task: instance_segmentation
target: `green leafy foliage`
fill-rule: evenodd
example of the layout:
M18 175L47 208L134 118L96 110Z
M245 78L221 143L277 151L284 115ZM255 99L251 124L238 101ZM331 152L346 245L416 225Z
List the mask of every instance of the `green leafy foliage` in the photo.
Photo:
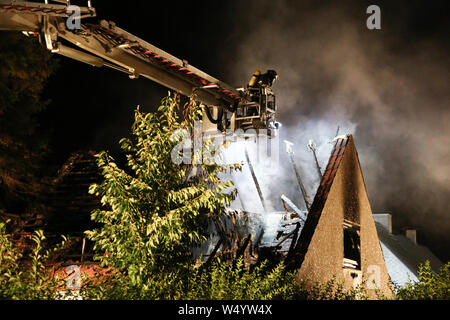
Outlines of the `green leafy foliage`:
M418 273L418 282L409 281L404 287L400 287L396 286L397 294L397 299L408 300L450 300L450 262L446 263L437 274L432 271L429 261L427 261L423 264L419 266Z
M272 268L265 262L258 266L245 268L242 258L231 264L217 260L209 266L195 267L191 264L188 268L184 268L183 273L167 272L152 275L142 289L139 285L133 285L125 275L116 273L111 274L101 282L93 282L83 286L81 293L85 298L92 299L165 299L204 300L215 300L258 299L262 300L285 299L291 299L299 295L294 280L294 273L286 273L282 264Z
M338 280L335 276L323 283L317 281L312 283L305 281L299 281L298 286L303 289L304 294L303 298L310 300L364 300L368 299L368 295L364 288L365 284L364 283L355 288L350 290L345 288L343 282Z
M201 113L200 108L192 101L184 107L186 111L183 120L178 117L179 97L170 95L162 100L157 113L144 114L138 108L135 113L135 122L132 128L132 137L120 140L121 147L126 154L127 168L119 168L114 159L105 151L96 156L104 178L103 183L90 186L90 193L100 196L104 209L93 212L92 219L103 226L99 229L86 232L89 238L95 242L95 248L106 254L97 257L103 265L115 268L125 273L131 284L142 289L142 294L146 295L157 275L164 274L164 281L171 282L172 277L176 278L192 261L190 248L205 241L209 235L206 233L208 222L221 216L224 208L232 199L232 195L223 191L232 186L232 182L219 179L218 174L227 170L231 166L222 166L212 163L198 165L197 169L202 173L201 177L197 176L189 180L190 165L176 164L172 159L172 151L182 138L173 135L178 129L190 131Z
M6 223L0 223L0 299L16 299L20 300L31 299L56 299L60 296L59 289L65 285L64 281L57 276L55 276L46 268L45 264L52 256L63 248L67 242L67 238L63 237L63 241L58 245L48 250L44 250L42 244L45 238L42 230L36 231L32 238L34 245L31 251L25 256L22 254L10 239L11 235L6 232Z
M156 300L160 299L173 300L181 299L186 300L355 300L368 299L362 287L352 290L344 290L343 284L334 278L323 284L319 282L311 283L295 280L295 272L287 272L283 264L272 266L266 261L246 268L241 257L232 263L217 260L209 266L191 267L184 269L184 274L166 273L154 274L144 286L145 293L139 285L132 285L125 275L113 271L108 277L104 277L101 281L91 281L82 286L81 295L86 299L143 299ZM101 278L100 273L93 278L97 279Z
M209 269L199 268L193 271L190 282L185 294L185 298L198 300L202 299L215 300L257 300L291 299L295 296L294 277L294 273L289 273L285 272L283 264L273 267L269 267L267 261L255 266L245 268L243 258L239 258L235 263L231 264L224 263L219 260L214 262Z

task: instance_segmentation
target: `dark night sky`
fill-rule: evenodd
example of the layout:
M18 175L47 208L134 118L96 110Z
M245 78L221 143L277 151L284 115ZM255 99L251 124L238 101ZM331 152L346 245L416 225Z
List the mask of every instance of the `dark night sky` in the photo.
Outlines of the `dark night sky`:
M278 23L280 10L266 9L281 3L285 4L288 18L295 20L308 19L303 27L308 31L308 23L320 26L327 25L326 21L314 21L314 12L340 12L329 27L339 29L340 25L339 17L349 17L361 22L362 46L368 47L372 41L385 51L393 52L400 57L409 57L410 50L417 53L416 43L430 43L437 48L432 54L424 53L422 58L433 60L437 57L443 57L442 68L448 68L450 45L447 38L450 30L448 15L444 7L445 1L306 1L304 6L298 1L241 1L237 0L217 1L169 1L152 1L92 1L99 18L116 22L118 26L179 58L188 60L190 64L234 86L241 86L247 82L251 72L261 66L242 61L252 61L251 57L242 56L242 47L247 44L258 50L257 40L252 36L261 25ZM166 89L146 79L131 80L125 75L113 70L95 68L61 57L59 70L49 82L46 94L53 102L43 116L43 126L52 131L53 162L61 163L70 153L79 149L109 150L117 152L117 142L129 133L135 107L141 105L144 111L151 111L166 93ZM419 232L419 241L429 246L443 260L449 260L449 230L435 233L431 227ZM376 193L371 205L379 212L396 209L400 216L399 222L404 224L411 223L411 208L398 203L381 200ZM380 5L382 12L382 31L365 31L366 7L371 4ZM300 107L304 116L318 116L314 96L322 93L316 87L299 84L299 90L305 90L311 105ZM356 132L356 142L362 145L375 137L361 125ZM280 109L282 121L297 121L290 109L284 111ZM319 82L326 89L329 79L321 79L321 71L313 73L312 82ZM321 39L316 27L317 39L312 39L326 47L326 38ZM448 188L438 194L450 199ZM447 199L439 209L449 209L450 203ZM280 86L292 78L280 76ZM369 176L369 197L371 194L371 183L370 173L364 172L365 177ZM431 112L441 112L430 106L423 106ZM277 59L283 59L284 52L276 52ZM394 168L400 177L408 173ZM381 147L372 152L391 152ZM440 212L440 219L448 217L448 213ZM286 34L293 33L286 22ZM396 143L393 138L385 139L386 143ZM362 119L360 124L368 123L371 119ZM267 60L276 66L276 58ZM437 194L433 184L428 188ZM416 183L412 180L404 189ZM382 181L388 183L398 183L398 181ZM270 43L265 42L264 47L270 47ZM286 52L286 57L291 57L292 53ZM437 99L441 91L436 89ZM326 75L330 70L322 70ZM343 19L342 24L349 23Z

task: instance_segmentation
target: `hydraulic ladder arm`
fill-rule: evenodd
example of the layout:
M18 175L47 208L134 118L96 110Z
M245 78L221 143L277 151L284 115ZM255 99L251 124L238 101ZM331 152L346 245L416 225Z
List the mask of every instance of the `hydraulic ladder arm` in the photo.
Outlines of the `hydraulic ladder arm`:
M268 112L261 104L257 105L260 114L253 115L250 123L245 111L256 103L248 100L248 92L244 89L238 90L190 65L187 61L175 57L116 26L115 23L101 20L99 24L87 23L79 23L77 28L71 28L67 20L73 19L73 7L69 1L59 0L55 1L62 4L50 4L48 0L43 3L8 0L0 0L0 30L13 30L43 35L47 48L52 52L98 67L108 67L127 73L132 79L142 76L191 98L213 109L208 109L205 113L210 123L221 129L228 127L232 129L244 128L244 123L257 129L268 129L268 133L276 128L275 123L276 111L275 106ZM96 11L88 0L88 5L84 7L77 7L79 15L76 19L96 17ZM226 113L230 113L231 117L227 120ZM218 119L212 117L213 112Z

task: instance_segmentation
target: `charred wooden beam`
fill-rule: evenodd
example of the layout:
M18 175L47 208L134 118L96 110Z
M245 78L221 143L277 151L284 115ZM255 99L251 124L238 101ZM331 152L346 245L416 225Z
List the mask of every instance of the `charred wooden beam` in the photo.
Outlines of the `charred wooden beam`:
M290 142L285 140L286 147L286 151L289 155L289 158L294 170L300 189L302 195L307 209L309 211L311 206L310 202L309 202L305 186L304 185L301 176L297 167L294 160L294 152L292 148L293 143Z
M311 150L312 151L315 162L316 167L319 177L320 181L321 181L323 176L321 170L318 160L316 152L316 146L313 140L309 140L309 142L308 146Z
M249 166L250 171L255 185L260 199L264 210L267 214L268 211L268 207L267 206L264 198L258 181L252 164L249 158L248 152L246 148L245 149L245 154L246 160Z
M300 228L300 223L297 222L296 225L296 227L293 233L292 239L287 256L287 260L288 262L291 258L297 241Z

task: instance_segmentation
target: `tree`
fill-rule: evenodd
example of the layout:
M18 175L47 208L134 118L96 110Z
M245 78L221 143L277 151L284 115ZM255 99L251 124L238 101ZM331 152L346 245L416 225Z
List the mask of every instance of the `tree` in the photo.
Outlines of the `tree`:
M109 266L124 273L132 286L131 291L138 296L145 296L152 288L152 283L165 276L166 283L180 284L180 279L192 266L191 248L205 241L209 235L206 231L208 222L220 217L224 208L232 199L232 194L222 192L232 186L232 182L219 179L219 173L231 169L240 169L239 165L222 166L214 163L201 163L196 169L203 174L188 178L193 166L182 164L177 164L172 161L172 152L183 137L174 135L174 131L182 129L192 131L194 121L199 119L201 112L200 106L192 101L185 105L184 117L180 118L178 114L180 103L179 96L168 95L162 102L157 113L143 113L138 108L135 112L135 122L132 128L132 137L120 140L122 150L126 153L127 165L125 169L119 168L113 157L104 151L97 155L98 163L104 178L103 183L90 186L90 193L100 196L104 208L92 212L92 218L95 222L103 224L101 228L86 232L89 238L95 242L95 248L106 254L97 257L104 266ZM212 145L209 141L200 152Z

